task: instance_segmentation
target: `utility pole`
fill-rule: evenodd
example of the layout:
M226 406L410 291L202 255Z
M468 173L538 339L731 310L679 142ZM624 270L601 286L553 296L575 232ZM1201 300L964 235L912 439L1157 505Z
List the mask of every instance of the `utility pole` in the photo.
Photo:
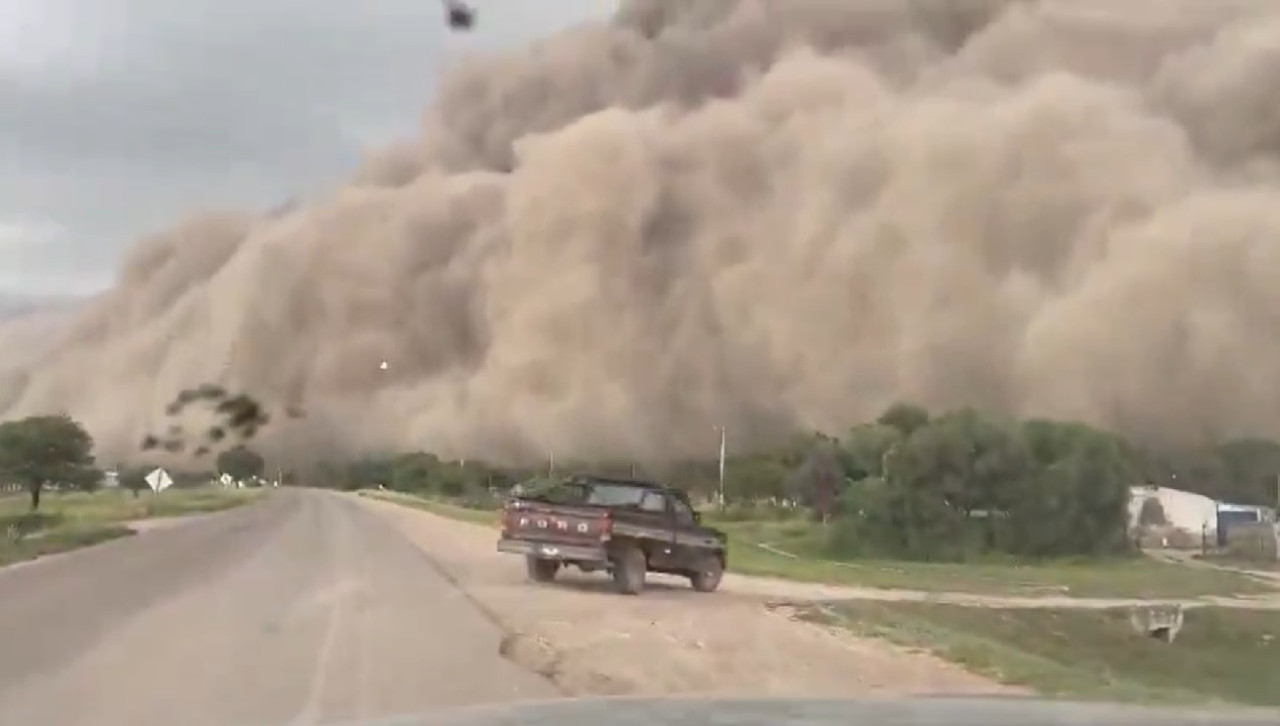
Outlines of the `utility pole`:
M718 460L718 505L723 510L726 504L725 491L725 470L726 448L726 428L722 425L716 426L720 434L720 438Z

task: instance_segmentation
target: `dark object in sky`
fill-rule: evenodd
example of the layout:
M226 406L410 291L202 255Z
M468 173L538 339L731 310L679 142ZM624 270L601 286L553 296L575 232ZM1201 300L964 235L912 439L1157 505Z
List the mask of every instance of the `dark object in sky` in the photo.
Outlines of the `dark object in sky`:
M269 422L269 417L258 402L246 394L239 394L230 398L225 399L216 406L216 412L224 417L227 428L243 432L246 438L251 437L258 427Z
M474 28L475 18L475 10L458 0L444 0L447 15L447 19L450 29L460 31L469 31Z
M166 408L166 413L171 416L179 415L187 405L200 400L215 401L224 399L228 395L225 389L215 384L202 384L201 386L181 391L178 395Z
M193 446L192 455L199 457L213 453L213 448L232 436L242 442L253 439L271 421L271 417L259 401L245 393L233 393L216 384L204 384L181 391L166 408L166 414L177 417L190 404L200 402L207 404L220 420L208 428L202 441L188 440L187 431L179 422L168 425L166 437L149 434L139 443L142 450L160 449L171 453L180 453ZM301 418L306 414L300 405L292 404L285 409L290 418Z

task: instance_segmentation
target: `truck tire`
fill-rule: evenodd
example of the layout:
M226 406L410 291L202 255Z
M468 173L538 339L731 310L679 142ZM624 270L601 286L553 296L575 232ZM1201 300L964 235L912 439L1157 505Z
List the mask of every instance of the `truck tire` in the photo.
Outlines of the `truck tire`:
M713 555L708 555L700 559L699 567L690 574L691 585L697 592L711 592L717 589L723 576L723 562L719 556Z
M554 560L544 559L531 556L527 556L526 561L528 576L532 581L542 583L551 582L554 578L561 564Z
M625 545L614 554L612 566L612 576L615 590L621 594L638 595L644 589L647 564L645 556L642 550L634 545Z

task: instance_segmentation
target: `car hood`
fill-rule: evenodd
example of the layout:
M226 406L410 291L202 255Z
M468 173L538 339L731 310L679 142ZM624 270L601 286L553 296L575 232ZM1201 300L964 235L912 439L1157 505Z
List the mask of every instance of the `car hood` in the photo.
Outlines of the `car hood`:
M847 726L858 724L873 726L1256 726L1280 724L1280 710L1244 708L1154 707L1016 697L921 697L906 699L827 700L823 699L629 698L558 699L557 700L462 708L383 720L341 724L337 726Z

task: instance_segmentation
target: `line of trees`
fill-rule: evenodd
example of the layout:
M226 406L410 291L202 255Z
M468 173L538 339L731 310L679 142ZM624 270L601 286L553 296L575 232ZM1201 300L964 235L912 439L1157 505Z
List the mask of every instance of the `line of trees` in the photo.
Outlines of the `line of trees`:
M1255 438L1173 450L1140 446L1115 433L1072 422L1017 420L969 408L933 415L918 406L897 403L872 422L853 427L842 436L805 435L771 450L731 456L726 462L726 517L745 519L778 514L780 502L800 506L814 519L828 523L826 546L832 554L951 561L997 554L1032 558L1111 555L1132 551L1128 509L1131 486L1170 486L1233 502L1275 505L1280 467L1280 444ZM494 506L501 492L517 482L548 474L546 467L518 469L497 467L475 461L447 461L420 451L319 466L304 476L309 483L343 489L375 487L446 497L474 507ZM570 463L557 467L566 472L652 477L710 499L718 488L718 461L649 463Z
M995 553L1027 557L1094 556L1129 551L1129 491L1134 485L1172 486L1227 501L1275 505L1280 467L1280 443L1259 439L1241 439L1173 450L1143 447L1116 434L1078 423L1038 420L1017 420L969 408L933 415L918 406L897 403L876 419L835 437L818 434L799 436L773 449L730 456L725 467L726 517L753 518L801 509L827 525L827 548L842 555L888 556L929 560L956 560ZM503 492L518 482L550 474L546 466L523 468L496 467L481 461L448 461L423 451L312 465L284 476L310 485L344 489L376 487L446 497L477 509L497 506ZM20 485L29 492L34 510L46 485L90 489L100 485L103 477L93 458L93 440L77 422L62 414L0 423L0 483ZM567 462L557 468L567 472L654 478L710 499L718 489L719 462L711 459L657 464ZM239 445L218 455L217 470L242 480L263 475L264 457ZM149 466L121 470L121 485L138 491ZM208 482L215 472L176 473L175 480Z

